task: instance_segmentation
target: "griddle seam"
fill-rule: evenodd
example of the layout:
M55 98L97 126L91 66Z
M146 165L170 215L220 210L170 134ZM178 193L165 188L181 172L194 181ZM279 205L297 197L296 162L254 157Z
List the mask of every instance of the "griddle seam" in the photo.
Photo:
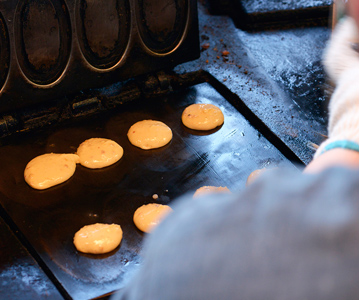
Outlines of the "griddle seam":
M221 83L212 75L208 72L203 70L203 73L206 73L207 78L207 82L216 90L243 115L246 120L257 130L271 143L289 160L295 165L305 166L305 164L274 132L253 112L250 109L240 97L229 90L226 86Z
M51 271L50 269L37 253L36 251L19 228L11 218L6 211L0 203L0 214L13 233L19 241L26 249L33 258L37 263L41 269L49 279L54 285L61 295L66 299L72 300L73 298L69 295L65 289L57 279L55 275Z

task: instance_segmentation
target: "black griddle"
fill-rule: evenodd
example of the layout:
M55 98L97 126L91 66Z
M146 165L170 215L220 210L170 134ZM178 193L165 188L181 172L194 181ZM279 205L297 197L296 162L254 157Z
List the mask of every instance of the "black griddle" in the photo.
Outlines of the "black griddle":
M172 201L184 193L192 194L198 188L204 185L226 186L233 191L244 189L247 176L253 171L260 168L295 167L288 159L242 116L240 112L225 99L209 83L203 83L168 96L150 99L141 99L134 103L127 104L119 110L67 125L63 125L40 133L34 133L12 138L7 145L0 148L1 168L0 202L9 216L24 235L24 237L70 297L74 299L85 299L99 297L122 287L132 272L141 261L141 245L145 234L137 230L132 220L134 211L142 205L153 202L171 205ZM23 172L27 163L35 156L45 153L73 153L81 142L91 137L105 137L118 142L124 149L124 156L118 163L105 169L91 170L78 165L74 176L65 183L47 190L37 191L28 186L23 178ZM74 233L85 225L97 222L120 224L124 233L123 240L119 248L106 255L90 255L77 252L72 242ZM173 139L169 145L155 150L142 150L131 145L127 138L127 132L130 126L136 122L145 119L161 120L173 130ZM188 129L181 123L181 115L185 107L192 103L213 103L221 108L225 116L225 123L220 127L209 132L199 132ZM160 196L157 200L152 199L153 194Z
M0 214L7 225L0 228L9 231L20 254L11 263L15 271L18 263L25 272L39 272L38 280L48 284L48 294L40 293L36 285L32 288L25 284L28 294L39 299L76 299L107 298L114 291L122 288L141 263L142 242L147 235L137 230L132 220L133 213L141 205L152 202L172 205L177 198L186 192L190 198L195 190L204 185L226 186L234 192L244 189L247 176L255 169L283 167L301 169L312 157L314 150L308 147L308 142L320 143L325 133L325 81L320 62L320 55L330 31L321 21L314 26L312 20L303 27L287 28L286 17L277 31L261 29L253 34L236 28L237 23L227 16L215 16L209 13L210 5L204 0L199 2L199 37L202 48L200 58L188 63L181 63L198 56L196 20L192 20L190 33L181 51L187 55L169 51L167 59L155 43L152 47L158 54L156 60L149 59L147 52L136 59L150 63L139 70L136 60L132 66L138 74L149 73L131 78L109 85L121 71L93 72L68 84L72 92L51 90L47 93L36 89L37 99L19 97L14 103L22 110L11 110L11 99L3 94L0 121ZM74 176L64 184L42 191L33 190L24 182L23 171L27 163L35 156L50 152L73 153L81 142L92 137L112 138L124 148L124 157L114 165L101 170L90 170L78 165ZM72 243L73 234L83 226L97 222L121 224L124 234L121 246L108 254L98 256L78 253ZM145 151L131 145L125 135L133 123L144 119L153 119L165 122L173 130L173 141L160 149ZM213 103L221 108L225 115L225 124L209 132L198 132L184 127L181 122L182 111L190 104L200 102ZM86 68L79 66L76 72L66 74L67 80L86 73ZM15 7L13 3L6 6L6 19L0 19L0 25L9 25L8 13ZM13 282L9 282L10 290L21 283L21 273L17 273ZM16 91L14 84L8 86L16 94L26 95L29 91ZM122 79L131 73L131 67L126 63ZM132 43L134 54L144 50L136 43ZM2 246L0 251L5 251L4 257L11 257L10 249ZM36 9L37 1L27 1L23 4ZM13 293L9 297L20 299L27 294ZM23 258L32 261L31 268L26 268ZM150 5L148 1L138 1L141 8ZM187 1L174 1L178 6L187 5ZM328 11L328 4L323 0L324 11ZM0 287L0 298L7 296ZM70 16L75 16L75 10L69 10ZM125 57L127 62L131 62L131 55ZM153 194L160 196L157 200L152 199ZM178 42L174 36L171 45ZM229 54L223 55L222 50L227 50ZM53 95L47 101L45 95ZM1 269L0 277L6 274Z
M0 217L0 244L1 254L0 258L1 272L1 285L7 289L1 288L1 299L36 299L40 297L57 300L63 298L52 282L39 267L35 259L30 254L24 245L21 244L4 220ZM23 283L30 283L33 287L29 290Z

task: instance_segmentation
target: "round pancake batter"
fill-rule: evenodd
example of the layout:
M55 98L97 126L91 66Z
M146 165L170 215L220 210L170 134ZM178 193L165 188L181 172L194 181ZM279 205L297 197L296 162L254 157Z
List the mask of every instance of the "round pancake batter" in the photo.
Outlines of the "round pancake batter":
M80 164L85 167L92 169L104 168L113 164L120 160L123 155L123 148L113 140L102 138L91 138L81 143L77 150L77 154L80 160Z
M191 129L198 130L210 130L215 128L223 124L224 120L224 116L221 110L217 106L210 104L192 104L185 109L182 114L182 121L185 126Z
M207 186L206 186L203 186L196 190L196 191L193 196L193 198L197 198L202 196L204 195L216 193L230 193L230 190L226 187Z
M46 189L51 187L62 183L66 181L74 174L76 167L76 163L79 163L79 159L78 155L74 154L63 154L47 153L34 158L27 165L24 172L24 176L25 180L32 188L40 190Z
M162 122L153 120L144 120L138 122L131 126L129 130L127 135L129 140L133 145L145 150L153 149L163 147L171 141L172 137L172 131L167 125Z
M255 181L261 174L267 170L266 168L261 168L263 169L258 169L253 171L248 177L246 182L246 186L247 186Z
M134 213L133 220L137 228L142 231L148 233L152 231L172 210L169 206L153 203L149 203L151 204L144 205L138 208Z
M97 254L102 254L107 253L115 249L120 243L122 239L123 233L120 225L114 224L109 224L95 223L97 224L88 225L81 228L74 236L73 242L77 250L84 253Z

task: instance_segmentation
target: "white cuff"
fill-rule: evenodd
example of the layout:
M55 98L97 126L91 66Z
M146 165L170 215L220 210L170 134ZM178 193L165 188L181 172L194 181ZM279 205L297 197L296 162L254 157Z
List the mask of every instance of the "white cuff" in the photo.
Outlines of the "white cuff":
M323 63L325 70L331 79L336 83L339 79L344 71L357 65L359 66L359 53L353 49L353 44L359 43L359 34L356 25L355 21L350 17L346 17L336 26L326 47L323 56Z

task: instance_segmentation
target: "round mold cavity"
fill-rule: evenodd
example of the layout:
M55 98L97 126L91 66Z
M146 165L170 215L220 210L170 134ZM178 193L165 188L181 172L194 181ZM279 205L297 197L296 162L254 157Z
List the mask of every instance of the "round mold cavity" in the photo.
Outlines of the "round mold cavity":
M177 47L182 39L188 18L188 0L137 0L137 9L136 11L138 28L143 42L151 51L160 54L169 53Z
M0 90L2 89L6 81L8 75L10 60L10 54L9 37L7 28L3 17L1 13L0 14Z
M130 6L128 0L123 1L119 0L78 0L76 10L76 22L79 45L84 56L89 64L98 69L108 69L114 66L120 61L129 41L130 31Z
M66 67L69 58L71 45L71 31L69 15L67 8L64 1L60 0L53 1L49 0L24 0L17 8L15 19L15 39L18 62L25 76L31 81L39 85L47 85L56 81L61 75Z

